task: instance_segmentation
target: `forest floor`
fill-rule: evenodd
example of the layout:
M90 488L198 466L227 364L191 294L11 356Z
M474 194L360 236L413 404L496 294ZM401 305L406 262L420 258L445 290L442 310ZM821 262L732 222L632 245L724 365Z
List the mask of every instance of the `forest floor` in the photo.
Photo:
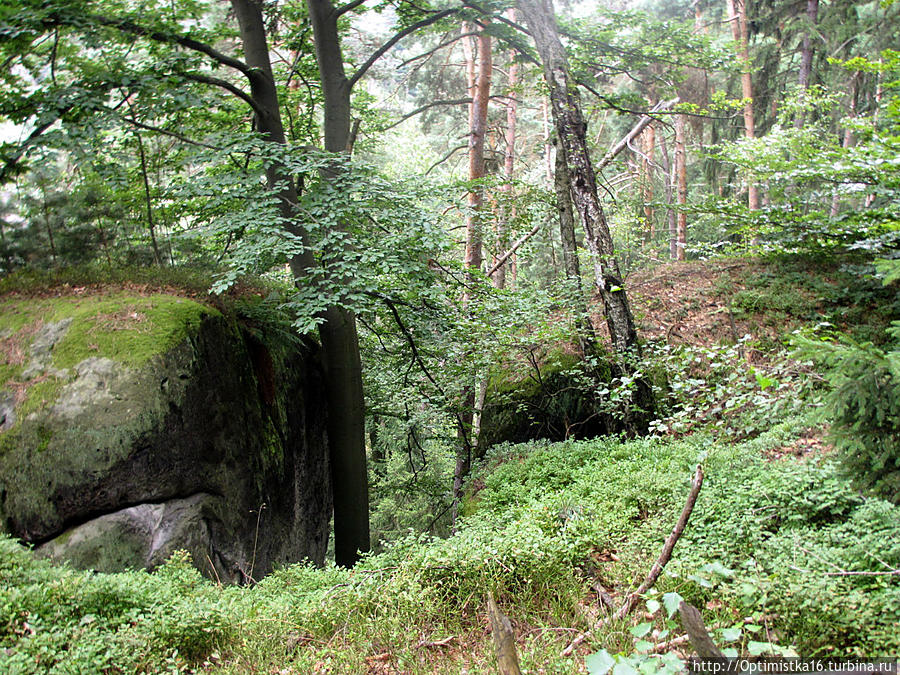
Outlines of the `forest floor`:
M794 361L784 341L797 327L827 324L861 336L878 336L893 311L851 285L843 272L805 264L733 260L667 266L630 278L634 311L648 340L648 367L666 369L669 398L651 437L627 440L617 437L555 443L541 441L495 447L471 479L478 484L455 535L442 539L410 531L350 570L299 564L280 569L253 587L221 587L203 577L181 556L152 573L93 574L50 565L9 539L0 538L0 673L130 673L137 672L403 674L496 672L496 660L485 599L489 590L511 622L523 673L606 673L602 665L621 664L620 672L660 672L690 652L674 607L680 597L700 608L714 641L728 654L801 654L805 656L881 656L900 652L900 577L889 571L900 569L900 507L854 490L840 472L815 413L818 382L809 367ZM707 473L697 504L664 574L623 619L609 619L608 605L619 606L650 570L682 509L698 461ZM583 642L568 652L566 647L583 634Z

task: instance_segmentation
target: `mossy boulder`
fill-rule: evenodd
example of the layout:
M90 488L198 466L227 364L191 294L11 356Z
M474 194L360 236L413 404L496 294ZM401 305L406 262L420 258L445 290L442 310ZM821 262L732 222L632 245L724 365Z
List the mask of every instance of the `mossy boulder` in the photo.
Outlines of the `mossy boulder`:
M267 573L274 565L308 559L321 564L325 554L332 503L322 397L323 374L318 346L291 337L288 331L249 326L206 305L179 296L117 293L72 295L42 299L15 297L0 300L0 433L0 529L34 545L39 554L100 571L155 567L177 549L187 549L201 572L223 581L241 582Z
M589 438L609 433L613 422L609 417L598 410L593 382L584 371L576 355L559 352L545 358L541 364L532 364L524 376L519 371L495 373L489 384L482 415L478 444L480 448L487 448L500 442L521 443L537 439L564 440L568 438Z
M501 442L520 443L541 439L560 441L568 439L584 439L622 432L640 434L646 431L648 416L645 410L652 410L652 393L649 400L635 400L649 392L649 385L636 387L629 400L611 401L611 390L621 383L615 379L621 372L608 356L599 353L588 366L577 354L558 351L545 356L539 361L533 361L523 375L521 369L496 372L491 379L486 393L479 433L478 447L484 449Z

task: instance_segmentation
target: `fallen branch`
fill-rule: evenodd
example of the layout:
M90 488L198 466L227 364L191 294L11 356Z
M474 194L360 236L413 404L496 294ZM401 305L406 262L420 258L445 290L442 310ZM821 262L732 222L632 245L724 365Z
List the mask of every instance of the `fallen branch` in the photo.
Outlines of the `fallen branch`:
M431 641L427 641L423 639L416 645L416 649L438 647L444 647L448 646L452 641L456 640L456 636L450 636L441 640Z
M693 478L690 492L681 514L673 530L665 542L662 552L648 574L645 580L636 591L628 595L622 605L611 618L615 621L624 618L633 608L639 597L652 587L661 574L665 566L669 562L675 545L682 534L692 512L701 488L704 476L702 465L698 464ZM578 646L587 639L587 633L581 633L560 653L564 657L570 656ZM592 628L596 629L603 624L604 619L600 619Z
M671 100L660 102L647 114L641 116L638 122L627 135L608 151L604 157L599 161L595 168L597 173L613 161L618 154L627 147L629 143L641 133L645 127L653 121L652 114L668 108L680 101L677 97Z
M540 228L540 224L538 224L530 231L519 238L505 253L501 255L487 273L486 276L490 277L501 267L505 264L508 259L514 254L516 250L528 240L532 236L538 232Z
M679 611L682 625L689 637L691 645L701 658L723 658L724 654L717 647L709 635L698 609L682 600L679 605Z
M648 574L645 580L637 590L627 596L625 601L613 617L614 620L621 619L631 611L639 597L645 593L656 583L664 568L671 558L674 547L682 534L692 512L703 483L704 476L702 465L698 464L687 500L680 516L673 530L667 539L660 555Z
M683 645L690 641L689 635L684 635L682 636L676 637L653 646L648 650L648 653L660 653L665 652L675 647Z
M492 593L489 591L487 601L493 637L497 652L498 670L501 675L521 675L521 672L516 651L514 635L509 619L499 611Z
M834 572L819 572L812 570L804 569L793 565L789 568L802 573L813 574L817 574L822 576L831 577L856 576L900 576L900 569L893 569L885 571L862 571L842 570Z

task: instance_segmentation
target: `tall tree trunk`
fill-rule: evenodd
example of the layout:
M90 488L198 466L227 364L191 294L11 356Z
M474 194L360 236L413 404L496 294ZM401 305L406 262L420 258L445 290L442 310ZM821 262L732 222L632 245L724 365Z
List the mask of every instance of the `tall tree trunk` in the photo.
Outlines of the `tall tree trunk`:
M819 5L819 0L807 0L806 12L808 25L804 34L801 49L801 60L798 81L799 86L804 92L809 88L811 79L813 58L814 52L812 44L813 33L816 29ZM805 121L805 112L802 110L797 113L794 123L795 128L803 128Z
M805 90L809 87L811 78L813 57L812 38L817 22L819 4L819 0L807 0L806 12L808 24L804 36L801 48L801 61L798 82L800 87Z
M656 142L655 135L655 127L651 123L645 130L643 134L641 166L643 214L645 223L645 243L652 244L655 234L654 212L651 203L653 199L653 187L654 159Z
M151 194L148 175L146 157L142 139L139 133L135 132L139 153L141 172L144 190L147 222L154 256L154 261L157 266L162 266L162 261L157 240L152 208Z
M502 189L505 199L501 206L496 228L497 247L501 253L506 251L509 243L509 234L508 229L510 219L515 217L515 209L513 205L513 184L517 122L517 98L516 89L518 82L518 66L515 52L510 52L507 83L506 124L504 135L505 144L504 165L504 176L505 182ZM505 288L507 280L506 265L501 265L492 277L492 281L495 287L499 289ZM515 22L516 18L515 8L510 8L506 14L511 21Z
M350 566L356 562L359 552L367 552L370 547L368 482L365 443L365 408L362 379L362 371L355 314L351 311L340 307L329 307L325 312L325 321L319 328L328 366L328 380L326 392L329 408L328 430L334 494L335 557L337 564ZM306 0L314 33L317 61L324 100L324 143L326 151L335 153L348 152L351 136L350 83L345 74L337 23L338 16L331 0Z
M753 91L749 52L749 30L747 20L745 0L726 0L729 20L734 40L737 44L737 53L742 65L741 83L742 87L742 97L745 101L743 114L745 137L751 140L755 138L755 128L753 104ZM748 208L752 210L759 210L759 198L758 187L749 176L748 179Z
M580 266L578 258L574 217L568 172L563 149L557 148L556 167L554 182L554 188L558 213L563 263L566 276L573 298L576 317L575 325L580 349L583 357L589 356L594 350L596 339L583 292Z
M879 114L884 89L883 84L883 74L880 70L876 76L876 85L874 97L874 110L871 120L873 132L877 131ZM870 193L866 198L864 203L866 208L871 207L877 196L875 193Z
M347 310L331 306L325 312L325 321L319 328L328 372L325 395L329 412L327 423L334 507L335 557L337 564L348 566L356 562L359 551L369 551L368 479L366 467L364 409L360 356L354 314ZM325 99L324 114L325 149L331 152L344 152L350 135L350 86L344 72L337 27L337 16L330 0L307 0L314 33L323 94ZM269 55L268 46L260 3L254 0L230 0L240 27L246 63L252 70L249 77L252 96L258 107L257 128L269 142L285 145L286 141ZM274 163L266 172L270 186L278 186L279 207L290 232L306 241L306 236L295 223L294 205L298 199L294 182L283 166ZM311 252L307 248L289 261L292 273L298 278L307 274L315 263Z
M477 74L470 90L473 94L469 120L468 163L468 181L477 181L485 177L484 149L487 124L487 110L490 93L492 69L491 38L487 32L482 31L477 38L478 49L477 53L478 63ZM474 424L476 412L476 384L474 376L464 387L462 395L462 407L458 420L458 445L453 487L454 504L452 518L455 523L459 501L462 497L463 483L471 468L471 464L477 441ZM482 238L484 200L484 187L479 185L471 188L468 197L468 212L466 218L466 238L464 264L467 271L463 302L464 309L468 311L473 300L470 290L477 281L476 271L480 271L483 259ZM467 49L467 73L475 73L474 55Z
M856 117L857 104L857 100L859 88L860 72L855 72L850 81L849 102L849 117L852 119ZM844 130L842 141L842 148L846 150L852 146L854 141L853 137L853 133L851 125L847 125ZM833 194L831 203L830 214L830 218L836 218L839 212L840 200L840 195L836 188ZM867 207L871 205L867 196L866 205Z
M47 232L49 245L51 254L51 262L56 263L57 258L57 254L51 222L45 184L42 178L40 184L42 199L42 213L43 215L45 228Z
M683 261L685 258L687 215L685 211L687 200L685 131L685 116L679 113L675 115L675 160L676 196L678 207L676 222L676 260Z
M544 160L545 176L548 184L553 182L554 176L553 166L554 162L552 158L553 146L551 142L551 126L549 118L549 104L546 97L542 97L541 101L542 121L542 127L544 143Z
M671 260L677 260L677 223L676 212L673 207L674 199L675 168L673 163L671 162L665 138L660 138L660 145L662 166L665 173L664 179L664 185L665 199L667 207L667 228L669 236L669 249Z
M596 178L586 143L586 128L576 84L571 80L566 55L559 36L555 18L549 0L519 0L519 7L530 29L543 65L545 79L548 86L554 122L564 155L574 203L583 223L587 244L593 259L595 283L602 298L614 349L620 353L638 350L637 335L622 278L615 259L612 237L598 196Z

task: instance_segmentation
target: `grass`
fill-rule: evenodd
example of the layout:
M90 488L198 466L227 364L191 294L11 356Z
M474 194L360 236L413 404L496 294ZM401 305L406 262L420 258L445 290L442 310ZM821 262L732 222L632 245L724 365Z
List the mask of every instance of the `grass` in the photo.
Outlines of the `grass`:
M533 672L570 673L582 669L584 655L602 648L627 654L634 649L629 627L644 620L642 612L591 634L583 650L565 659L559 652L577 632L589 629L598 613L591 585L599 582L619 601L655 558L682 505L694 463L702 458L708 475L693 518L657 590L676 591L703 609L715 638L724 639L722 629L741 630L734 646L743 649L761 639L794 645L802 655L874 655L895 653L900 646L895 627L900 617L900 588L894 576L828 576L834 568L871 572L900 566L900 507L858 495L840 479L827 455L772 461L765 454L789 444L804 431L803 421L792 421L742 444L721 443L701 433L684 439L601 440L497 447L480 469L470 515L456 534L444 540L409 533L351 570L294 565L275 572L253 588L220 588L200 576L180 557L152 573L93 574L50 566L7 539L0 542L0 670L7 672L157 672L165 668L223 673L488 672L494 668L493 649L485 618L484 596L491 589L514 624L523 666ZM662 628L665 620L654 615L653 624Z

